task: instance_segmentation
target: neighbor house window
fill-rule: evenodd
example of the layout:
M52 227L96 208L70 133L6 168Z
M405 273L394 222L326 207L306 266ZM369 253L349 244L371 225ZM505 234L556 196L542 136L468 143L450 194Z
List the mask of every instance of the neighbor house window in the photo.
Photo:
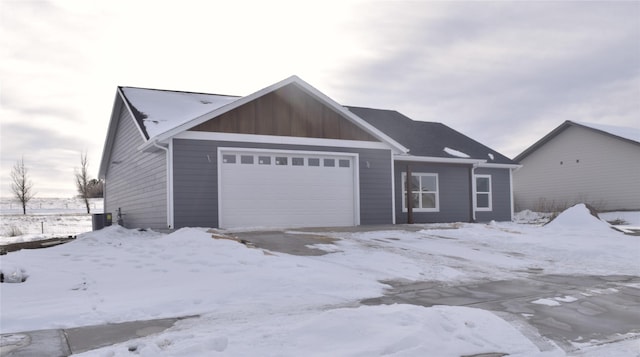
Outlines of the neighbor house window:
M433 173L412 173L410 181L410 191L413 211L420 212L435 212L439 211L439 200L438 179L438 175ZM407 212L407 184L406 173L402 172L402 197L403 211Z
M476 210L481 211L488 211L492 210L492 204L491 181L491 175L475 175L476 187Z

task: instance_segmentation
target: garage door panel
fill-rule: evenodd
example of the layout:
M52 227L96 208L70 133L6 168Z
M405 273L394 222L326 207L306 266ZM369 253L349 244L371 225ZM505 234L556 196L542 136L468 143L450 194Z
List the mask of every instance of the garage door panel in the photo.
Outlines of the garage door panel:
M231 162L221 162L219 171L221 208L220 221L222 227L275 226L340 226L356 224L356 188L354 156L300 153L236 152L230 150L221 152L223 158ZM277 161L287 165L274 165ZM330 164L335 166L324 166L325 161ZM253 162L254 164L244 164L240 162ZM262 161L270 164L257 164Z

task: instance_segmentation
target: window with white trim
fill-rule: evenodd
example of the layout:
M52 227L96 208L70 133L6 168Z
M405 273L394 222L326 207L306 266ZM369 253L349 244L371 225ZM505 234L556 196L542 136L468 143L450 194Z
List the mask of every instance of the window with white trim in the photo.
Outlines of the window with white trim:
M411 173L410 185L412 206L414 212L439 212L439 207L438 174L432 173ZM403 212L407 212L407 186L406 172L402 172L402 198Z
M492 211L492 203L491 180L491 175L476 175L475 178L476 196L475 203L475 207L477 211Z

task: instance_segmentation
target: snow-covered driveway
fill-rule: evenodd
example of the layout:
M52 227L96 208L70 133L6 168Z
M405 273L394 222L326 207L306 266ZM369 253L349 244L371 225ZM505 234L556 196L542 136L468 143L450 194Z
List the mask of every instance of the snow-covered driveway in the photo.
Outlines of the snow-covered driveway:
M248 248L236 242L213 238L205 229L183 229L168 235L113 227L80 236L76 241L47 249L14 252L2 257L0 268L6 276L20 277L25 283L1 284L1 333L181 316L200 315L198 319L183 320L165 332L85 353L98 356L130 356L132 348L139 356L208 356L217 351L230 356L258 355L411 356L417 355L456 356L495 352L518 356L610 355L637 356L639 331L627 331L621 342L601 345L602 340L571 340L570 345L559 346L527 322L536 311L505 310L509 315L496 314L480 308L462 306L362 305L361 301L384 296L393 284L425 282L446 288L547 276L640 276L640 240L611 230L605 223L577 211L562 215L552 224L542 227L510 223L482 224L429 225L418 231L326 232L337 241L316 246L331 253L319 256L299 256ZM551 291L546 295L526 300L526 304L552 309L551 305L583 307L582 302L594 303L585 295ZM630 282L624 289L638 289L637 283ZM539 341L548 342L543 349Z

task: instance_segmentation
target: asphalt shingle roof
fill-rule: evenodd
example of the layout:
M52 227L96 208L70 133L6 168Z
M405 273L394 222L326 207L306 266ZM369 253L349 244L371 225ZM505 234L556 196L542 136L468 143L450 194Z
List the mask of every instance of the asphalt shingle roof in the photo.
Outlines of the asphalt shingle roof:
M515 162L494 150L443 124L434 122L415 121L396 111L347 106L345 107L410 150L409 154L413 156L422 156L444 158L460 158L460 156L452 155L452 150L444 150L448 148L463 153L474 159L485 160L489 163L504 164L516 164Z

